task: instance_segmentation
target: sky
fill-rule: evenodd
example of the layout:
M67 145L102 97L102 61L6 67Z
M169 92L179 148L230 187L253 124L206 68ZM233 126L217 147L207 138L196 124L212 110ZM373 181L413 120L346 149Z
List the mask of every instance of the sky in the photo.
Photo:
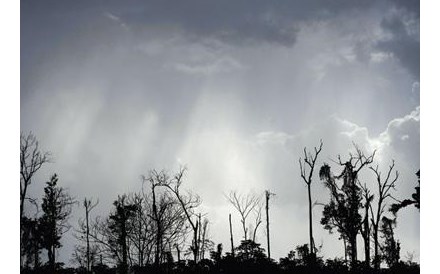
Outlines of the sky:
M52 152L53 161L42 169L29 189L31 197L41 198L45 183L55 171L59 176L59 183L79 200L88 197L99 198L100 203L93 214L106 216L118 194L141 190L141 177L153 169L175 172L183 165L188 166L184 187L198 193L203 200L203 208L211 222L210 234L214 243L223 243L225 251L229 249L228 213L233 213L235 238L241 237L238 214L223 196L231 190L260 194L267 189L276 194L271 200L271 255L278 260L298 245L308 242L307 188L300 176L298 160L304 147L313 149L322 138L324 145L317 164L329 163L336 174L341 169L333 162L339 154L346 160L356 142L367 154L377 150L375 163L384 174L393 158L400 173L395 196L401 199L411 196L417 181L415 173L420 167L420 14L418 1L261 1L95 1L22 1L20 14L21 64L20 128L25 133L32 131L37 136L43 149ZM410 255L419 262L419 211L409 207L398 214L396 233L401 242L401 257L405 260ZM314 241L321 245L324 258L343 257L343 246L336 233L330 235L319 223L322 207L313 207ZM318 176L313 176L312 199L320 204L330 199ZM75 243L70 232L63 240L57 259L68 263ZM375 190L376 185L371 170L365 169L359 179ZM75 207L70 221L74 228L81 213L79 207ZM266 248L264 230L260 229L257 239ZM363 251L361 236L358 250Z

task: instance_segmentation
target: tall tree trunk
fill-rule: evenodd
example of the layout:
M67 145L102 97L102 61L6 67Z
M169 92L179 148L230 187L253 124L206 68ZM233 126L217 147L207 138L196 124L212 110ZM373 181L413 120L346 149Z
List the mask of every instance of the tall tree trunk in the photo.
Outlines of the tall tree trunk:
M89 236L89 220L88 209L86 206L86 257L87 263L86 261L87 267L87 273L91 272L90 271L90 253Z
M369 210L369 205L367 202L365 214L364 229L364 243L365 257L365 261L367 268L370 268L370 238L369 219L369 213L368 208Z
M233 236L232 227L231 214L229 214L229 220L230 232L231 248L231 253L233 257L235 256L234 249Z
M375 253L374 258L374 267L377 271L378 270L380 266L379 251L378 234L378 223L376 224L374 224L374 229L373 233L374 241L374 255Z
M156 235L156 248L154 266L155 264L155 266L157 270L159 266L160 252L161 232L161 227L159 217L158 219L158 215L156 203L155 189L155 185L152 186L153 212L156 225L157 232Z
M55 248L52 246L48 248L48 258L50 272L51 270L53 274L54 272L55 274Z
M35 238L34 241L34 248L33 246L34 250L34 269L38 268L40 264L39 261L39 249L38 242Z
M178 244L176 244L177 256L178 262L180 262L180 250Z
M122 225L121 241L122 245L123 260L122 265L122 273L125 274L127 273L128 266L127 253L127 235L125 223L125 219Z
M345 265L347 265L347 246L346 239L344 236L343 240L344 246L344 257Z
M138 242L138 249L139 253L138 260L139 266L142 267L143 265L143 261L144 249L143 244L141 239L142 231L141 213L142 209L141 207L141 203L139 201L138 216L138 231L139 235Z
M266 191L266 219L267 241L267 245L268 257L270 261L271 256L270 251L270 241L269 224L269 201L270 195L269 191Z
M356 265L357 257L357 240L356 238L357 234L355 235L351 235L349 239L350 253L351 267L353 267Z
M21 221L23 217L24 205L25 198L27 190L28 184L28 182L24 182L24 187L23 191L20 187L20 190L22 190L20 194L21 194L20 197L21 198L20 205L20 221Z
M198 237L197 242L198 242L197 249L198 258L197 262L198 261L201 259L201 247L202 245L201 240L202 230L201 217L201 213L199 213L198 220L198 225L199 223L198 227L199 227L198 233Z
M193 243L194 241L193 248L194 262L197 263L198 253L198 238L197 240L198 232L198 222L196 222L196 225L194 231L194 238Z
M309 211L309 234L310 246L310 250L311 254L315 254L315 250L313 237L312 218L312 208L311 189L311 185L309 182L308 187L308 193Z

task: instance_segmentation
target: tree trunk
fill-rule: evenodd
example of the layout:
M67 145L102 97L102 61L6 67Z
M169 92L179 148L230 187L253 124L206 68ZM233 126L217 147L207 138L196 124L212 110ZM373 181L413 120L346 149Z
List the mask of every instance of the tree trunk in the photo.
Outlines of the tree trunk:
M380 266L379 253L378 233L378 224L375 224L374 227L373 235L374 239L374 250L375 254L374 259L374 267L377 271L378 270Z
M268 259L270 260L271 257L270 252L270 241L269 224L269 198L270 194L269 191L266 191L266 219L267 239L267 243Z
M155 259L154 263L156 268L158 269L159 265L160 253L161 231L161 227L160 222L158 216L157 208L156 203L155 189L155 185L152 186L153 212L156 225L157 232L156 235L156 246Z
M343 238L344 248L344 257L345 265L347 265L347 245L346 240L347 239Z
M310 250L311 254L315 254L315 250L313 237L312 220L312 207L311 190L311 185L309 182L308 187L308 192L309 210L309 230Z
M179 263L180 261L180 250L178 245L176 243L177 257Z
M89 237L89 220L88 209L86 206L86 248L87 272L88 274L90 271L90 254Z
M229 214L229 220L230 232L231 248L231 253L234 258L235 252L234 254L234 249L233 236L232 227L231 214Z
M25 197L27 190L28 183L25 180L24 184L24 188L22 192L19 194L21 194L20 197L21 198L20 205L20 221L22 220L24 208L24 203Z
M356 236L358 235L351 235L350 240L349 238L350 252L351 267L354 267L356 263L357 259L357 241Z
M54 249L52 246L48 248L48 260L50 272L51 270L53 274L54 272L55 274L55 262Z
M368 208L369 210L369 204L367 204L366 207L365 215L364 228L364 241L365 259L366 267L369 268L370 268L370 238L369 219L369 213Z
M128 264L127 255L127 241L126 243L127 237L125 222L125 219L122 225L121 241L122 245L123 260L122 265L122 273L125 274L127 273Z
M198 241L197 237L198 233L198 223L197 223L195 228L194 231L194 243L193 248L194 262L197 263L198 253Z

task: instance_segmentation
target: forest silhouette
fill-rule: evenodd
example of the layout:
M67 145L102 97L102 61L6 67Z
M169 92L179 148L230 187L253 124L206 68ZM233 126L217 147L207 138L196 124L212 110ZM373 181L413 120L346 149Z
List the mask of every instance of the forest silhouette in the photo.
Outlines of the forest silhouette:
M338 156L335 162L318 165L319 156L325 147L322 140L314 149L305 148L298 164L299 171L298 176L307 187L308 209L308 220L303 222L308 226L308 243L298 243L285 257L277 259L270 257L270 240L275 236L270 234L270 198L283 193L273 193L268 190L261 194L243 193L233 190L223 196L233 211L229 215L229 227L212 227L206 212L202 211L202 199L197 193L186 188L186 167L174 172L153 170L142 176L142 188L139 192L122 193L116 197L108 216L96 216L93 211L99 203L99 197L87 197L77 200L70 195L68 190L58 185L59 177L54 173L43 186L34 178L42 167L53 161L50 153L42 151L35 135L21 133L20 140L20 273L250 273L420 273L419 264L410 260L404 262L400 256L400 240L395 237L398 213L408 207L413 206L420 211L420 171L415 172L414 180L415 190L411 197L397 198L395 188L399 181L399 174L393 161L386 167L378 166L374 152L367 154L354 143L354 152L346 158ZM337 234L344 249L344 258L324 258L321 253L322 246L317 246L314 240L312 216L312 184L323 184L330 197L322 209L320 224L331 233ZM56 259L57 250L62 246L61 240L68 230L72 230L75 237L75 249L71 257L73 268ZM210 238L210 232L218 230L229 231L230 243L214 243ZM359 179L361 170L372 174L375 181L369 187ZM44 190L43 197L29 197L28 188L31 184ZM82 216L75 227L70 217L74 206L81 210ZM232 213L238 213L241 231L233 231ZM265 229L266 237L264 242L257 242L256 234ZM358 250L358 235L363 239L364 251ZM35 208L35 215L26 211L28 207ZM359 260L359 252L363 253L364 261ZM316 174L320 181L312 181ZM332 170L343 170L335 174Z

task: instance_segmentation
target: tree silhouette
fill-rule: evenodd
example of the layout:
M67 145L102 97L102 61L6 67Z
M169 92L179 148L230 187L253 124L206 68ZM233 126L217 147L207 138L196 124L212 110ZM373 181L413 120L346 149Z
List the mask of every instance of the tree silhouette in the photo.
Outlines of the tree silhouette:
M26 257L25 263L25 267L29 268L32 263L35 270L40 266L40 262L39 258L41 251L41 241L42 243L41 234L41 226L38 218L29 218L24 216L21 221L21 232L22 248Z
M181 168L180 171L175 174L173 178L164 181L161 185L169 189L174 195L180 205L193 232L193 237L192 244L190 248L194 256L194 260L196 263L199 257L200 245L200 236L199 229L201 229L201 225L199 215L194 211L201 205L201 200L199 196L190 192L183 194L180 190L186 170L186 168Z
M232 224L231 215L229 212L229 229L230 233L231 249L231 254L233 258L235 255L234 246L233 237Z
M21 132L20 139L20 221L23 216L24 207L24 203L27 198L27 191L28 187L32 182L32 178L41 167L46 163L50 162L50 152L40 152L39 143L35 136L30 132L26 137Z
M252 239L255 243L258 229L262 222L262 215L263 205L261 199L258 199L258 200L252 212L253 212L254 220L254 224L252 232Z
M379 242L379 224L381 220L387 205L387 200L393 199L391 191L395 189L395 184L399 176L398 171L395 171L393 177L392 174L395 168L395 163L393 159L384 178L381 176L381 172L378 169L378 165L374 168L370 167L375 175L378 189L377 194L377 207L374 215L372 207L370 207L371 212L372 216L371 220L373 228L374 252L374 265L375 269L378 269L380 265Z
M136 210L136 204L132 204L126 203L126 196L124 195L119 197L113 204L115 208L114 212L109 216L109 228L115 236L116 240L110 244L115 244L119 248L122 255L122 260L120 261L118 266L121 272L122 273L126 274L128 270L128 263L127 259L128 253L127 242L129 230L128 221L135 214Z
M394 237L394 232L393 228L396 224L396 219L390 219L384 216L381 221L382 221L381 227L381 231L385 240L382 248L383 257L387 264L390 268L394 266L399 262L400 256L400 245L399 241L396 241Z
M301 177L307 185L308 193L309 218L309 238L310 248L311 254L315 254L315 249L313 236L312 215L312 209L311 186L313 173L317 159L319 154L322 151L323 143L321 139L319 148L315 147L314 150L314 156L304 148L304 159L299 159ZM306 166L308 166L309 170L308 175L306 171Z
M364 204L363 206L365 211L363 220L362 222L363 224L360 229L361 234L364 240L364 241L365 263L367 268L370 268L371 255L370 254L370 244L371 230L369 213L371 209L371 202L373 201L374 197L374 195L370 193L372 192L367 188L366 184L362 185L361 185L363 200L364 198Z
M246 222L251 212L253 212L255 208L259 205L260 201L259 197L254 194L250 193L246 195L240 194L236 191L231 191L227 197L227 199L239 213L243 230L244 239L246 242L248 233L248 228Z
M238 260L242 262L248 261L247 262L251 261L255 262L259 260L266 258L266 256L264 253L264 249L260 247L260 244L253 242L255 241L249 240L242 240L240 245L236 248L236 255Z
M75 202L73 198L61 187L57 186L58 178L55 173L47 183L47 185L44 189L44 195L42 205L43 214L40 220L42 240L42 247L47 250L49 270L53 273L55 272L55 261L56 249L60 248L61 246L60 240L63 234L69 230L70 226L68 222L72 209L72 206Z
M96 256L97 250L96 246L90 246L90 212L98 205L99 201L97 199L94 203L91 199L84 198L83 202L83 206L85 211L85 218L79 220L78 225L79 223L79 228L75 237L82 242L85 243L85 246L80 245L76 247L73 256L74 256L74 260L78 262L86 268L87 273L91 272L91 268Z
M374 159L375 151L372 155L366 156L355 144L356 154L350 156L346 162L342 162L341 157L338 155L338 164L344 168L342 172L339 176L334 176L331 171L329 165L325 164L321 167L319 174L325 185L329 190L331 199L329 204L325 205L321 222L327 230L331 232L333 228L337 228L338 232L341 234L341 238L348 241L348 253L350 257L350 264L352 268L356 265L357 257L357 236L361 228L362 222L362 218L359 212L361 206L362 194L357 182L359 172L365 167L372 163ZM343 182L340 188L335 180L342 180Z
M271 257L270 252L270 238L269 223L270 225L269 218L269 200L271 195L276 195L268 190L265 191L266 205L266 227L267 245L267 255L270 261Z
M160 263L160 255L162 251L162 246L163 242L162 237L162 217L161 219L162 214L159 214L157 198L156 197L156 187L165 184L168 180L168 175L164 172L159 173L153 170L148 178L143 177L144 182L149 181L151 185L152 201L152 218L156 225L156 245L155 258L154 262L157 269ZM159 212L163 212L162 210Z
M410 205L414 204L414 205L420 212L420 170L416 172L416 176L418 177L418 186L415 187L415 193L412 194L412 199L406 199L397 203L391 205L390 211L395 215L396 215L399 210Z
M200 241L201 242L200 247L200 260L204 260L205 258L205 252L209 252L208 253L212 250L214 246L214 242L212 242L209 238L209 220L205 217L203 220L203 225L202 225Z

